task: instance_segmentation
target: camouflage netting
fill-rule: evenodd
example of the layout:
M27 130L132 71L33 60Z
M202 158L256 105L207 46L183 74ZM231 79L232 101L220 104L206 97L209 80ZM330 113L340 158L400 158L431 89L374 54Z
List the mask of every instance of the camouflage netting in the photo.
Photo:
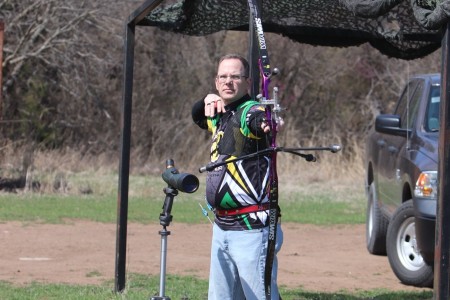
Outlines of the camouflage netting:
M424 56L438 49L441 45L443 28L449 18L450 10L450 0L311 0L262 0L262 15L264 30L284 35L298 42L322 46L336 46L340 47L360 45L367 42L384 54L393 57L405 59L412 59ZM249 12L247 0L185 0L171 6L158 8L144 18L138 25L159 27L163 29L186 35L202 36L224 30L248 30Z

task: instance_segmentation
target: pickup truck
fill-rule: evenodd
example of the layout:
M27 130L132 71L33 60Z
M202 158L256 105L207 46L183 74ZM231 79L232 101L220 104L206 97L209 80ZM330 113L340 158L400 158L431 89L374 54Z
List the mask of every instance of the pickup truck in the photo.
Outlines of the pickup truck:
M422 287L433 287L433 275L437 194L438 144L439 132L440 74L427 74L411 77L403 91L392 114L381 114L376 117L375 124L366 141L365 170L366 170L365 185L367 198L366 239L368 252L375 255L387 255L391 268L400 281L407 285Z

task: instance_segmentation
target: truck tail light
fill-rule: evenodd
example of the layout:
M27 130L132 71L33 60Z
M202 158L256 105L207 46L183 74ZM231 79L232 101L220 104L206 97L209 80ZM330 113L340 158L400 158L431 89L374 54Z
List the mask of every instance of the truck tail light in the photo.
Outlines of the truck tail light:
M438 189L437 184L437 171L427 171L421 173L418 178L414 192L415 197L437 198L437 193Z

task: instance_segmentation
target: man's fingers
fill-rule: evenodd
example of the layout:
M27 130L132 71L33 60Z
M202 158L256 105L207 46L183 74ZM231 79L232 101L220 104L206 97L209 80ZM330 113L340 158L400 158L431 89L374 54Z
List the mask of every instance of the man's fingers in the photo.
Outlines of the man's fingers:
M209 117L212 117L217 113L225 112L223 100L219 98L217 99L211 100L211 97L205 99L205 115Z
M267 121L263 121L261 124L261 129L262 129L264 133L266 133L270 132L270 127Z
M223 103L222 99L218 99L215 104L217 109L217 111L218 113L223 112L225 112L224 105L224 101Z

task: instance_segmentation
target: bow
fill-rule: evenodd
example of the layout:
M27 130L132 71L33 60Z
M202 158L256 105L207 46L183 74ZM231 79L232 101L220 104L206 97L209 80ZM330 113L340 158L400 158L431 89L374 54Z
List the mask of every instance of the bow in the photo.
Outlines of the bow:
M261 94L257 96L261 104L265 106L265 110L266 120L270 128L269 137L269 144L272 149L277 149L276 138L278 130L278 126L281 122L281 118L277 115L281 110L278 100L278 88L273 88L273 98L269 99L269 88L271 76L278 73L278 69L271 70L268 52L263 30L262 21L259 12L259 8L257 0L248 0L250 13L253 18L253 23L254 33L257 37L259 49L259 57L258 62L261 80ZM277 163L277 151L271 151L270 169L268 190L269 206L269 230L264 278L266 299L271 300L271 278L275 249L278 217L279 213L278 198L278 186Z

